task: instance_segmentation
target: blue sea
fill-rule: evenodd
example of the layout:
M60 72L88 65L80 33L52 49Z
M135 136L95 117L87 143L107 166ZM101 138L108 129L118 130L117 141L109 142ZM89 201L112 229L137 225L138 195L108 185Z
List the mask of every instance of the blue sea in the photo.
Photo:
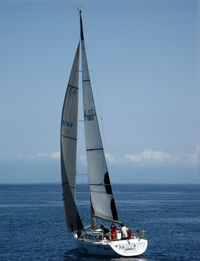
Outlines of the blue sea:
M66 231L62 200L61 186L57 184L49 185L0 185L0 261L15 260L15 261L34 260L60 260L64 261L68 260L91 261L95 260L146 261L195 261L200 260L200 185L113 185L113 190L120 219L134 232L138 229L146 231L146 235L149 242L148 249L143 255L138 258L111 258L90 256L80 253L71 234ZM90 224L90 218L88 186L83 184L77 186L77 202L80 213L84 220L85 225Z

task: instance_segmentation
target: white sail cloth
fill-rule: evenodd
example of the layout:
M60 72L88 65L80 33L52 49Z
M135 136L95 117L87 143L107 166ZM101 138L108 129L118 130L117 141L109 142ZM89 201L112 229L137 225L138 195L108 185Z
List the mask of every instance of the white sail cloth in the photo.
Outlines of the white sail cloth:
M90 79L85 48L81 15L80 12L81 32L81 43L82 65L82 77L83 99L84 117L85 129L86 147L87 157L88 171L90 186L91 203L92 211L92 216L95 217L107 220L118 220L117 209L116 211L115 203L110 183L104 151L99 128L93 96Z
M63 192L64 209L65 213L66 223L68 231L76 231L83 228L83 227L75 202L75 193L76 171L76 162L77 140L77 128L78 106L78 99L79 77L79 71L80 43L77 49L68 84L63 106L61 124L61 173Z

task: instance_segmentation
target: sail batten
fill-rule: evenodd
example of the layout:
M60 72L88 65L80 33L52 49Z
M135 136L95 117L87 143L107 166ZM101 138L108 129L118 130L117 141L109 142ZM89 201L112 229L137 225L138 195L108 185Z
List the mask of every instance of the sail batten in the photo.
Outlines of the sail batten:
M84 113L85 139L86 139L86 150L88 170L90 189L90 195L92 210L92 218L96 217L105 220L118 220L118 217L114 199L109 179L107 165L103 148L97 116L96 111L93 95L90 78L87 60L84 40L82 19L80 11L81 42L82 72L83 105Z
M76 141L77 141L77 138L70 137L65 135L61 135L62 137Z
M63 106L61 122L61 131L60 135L61 143L61 172L63 195L63 199L66 224L69 232L76 231L84 228L83 227L82 222L79 215L75 201L76 167L77 136L77 129L78 107L78 98L79 76L79 69L80 47L80 43L79 43L74 60L68 84Z

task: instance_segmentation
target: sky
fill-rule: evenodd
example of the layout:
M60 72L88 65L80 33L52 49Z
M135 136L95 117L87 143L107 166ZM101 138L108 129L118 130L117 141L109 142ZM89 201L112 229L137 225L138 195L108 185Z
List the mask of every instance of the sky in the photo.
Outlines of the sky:
M196 0L85 0L0 0L0 106L0 183L43 183L60 182L60 122L62 106L68 79L79 39L79 16L77 8L82 8L86 48L92 84L111 181L115 183L168 183L172 184L185 183L200 184L200 123L199 119L200 103L200 2ZM84 143L83 122L79 123L77 170L79 174L87 174ZM78 175L77 182L87 182L87 175ZM82 104L80 95L79 119L82 120Z

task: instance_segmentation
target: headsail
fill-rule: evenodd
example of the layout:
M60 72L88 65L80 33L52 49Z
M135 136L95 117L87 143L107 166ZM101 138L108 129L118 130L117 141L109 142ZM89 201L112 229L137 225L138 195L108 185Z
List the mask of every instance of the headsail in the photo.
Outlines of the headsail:
M61 171L63 194L64 208L67 228L69 232L76 231L82 229L83 227L77 208L75 202L75 193L76 171L76 162L77 140L77 128L78 106L78 98L79 76L79 68L80 46L79 42L74 60L68 84L64 102L63 106L61 124Z
M117 221L118 217L114 199L111 186L102 142L96 112L93 96L90 79L85 48L82 22L81 11L80 12L81 36L82 64L82 78L83 96L84 118L85 127L86 145L87 159L88 167L88 171L90 186L92 217L96 217L102 219L112 221Z

